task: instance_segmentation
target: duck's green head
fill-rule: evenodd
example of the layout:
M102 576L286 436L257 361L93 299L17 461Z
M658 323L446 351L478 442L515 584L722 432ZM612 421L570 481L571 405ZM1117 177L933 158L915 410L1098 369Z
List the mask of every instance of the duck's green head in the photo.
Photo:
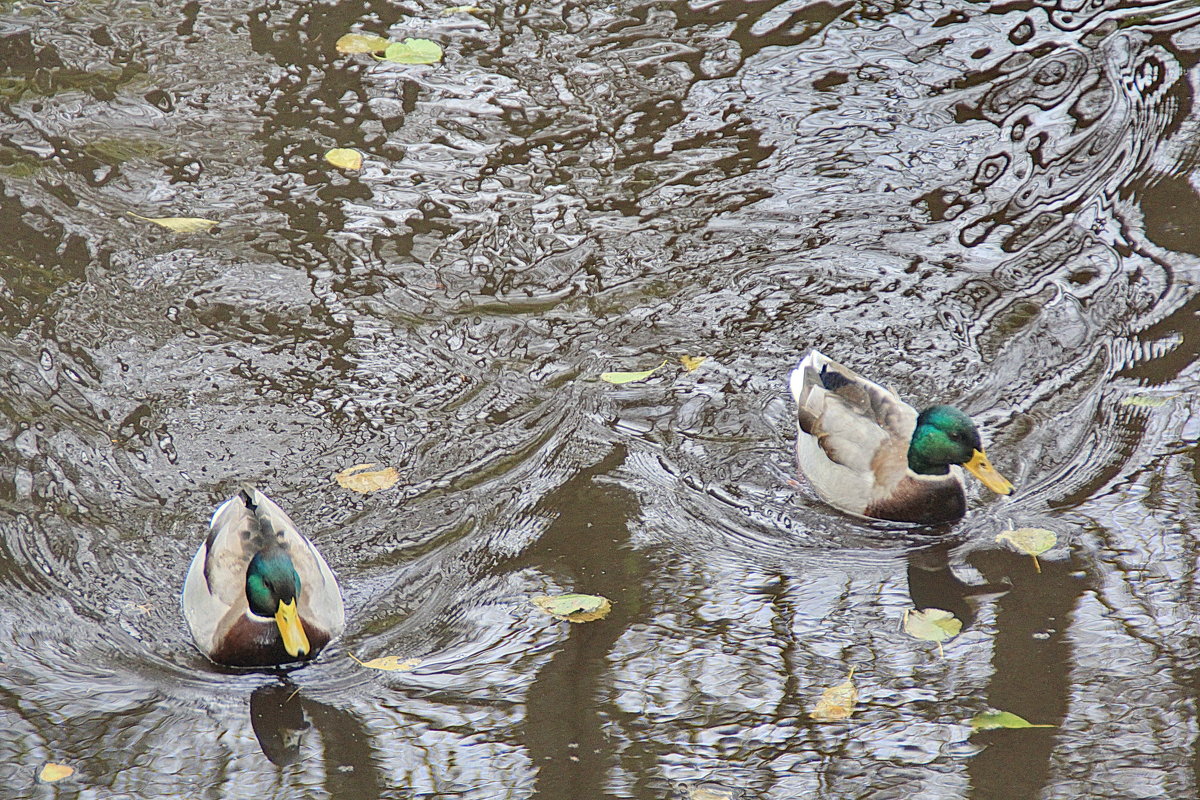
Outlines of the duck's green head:
M250 609L257 616L276 619L285 649L293 657L306 656L310 651L310 645L298 612L298 598L301 592L301 582L290 556L282 548L257 552L247 568L246 593Z
M1000 494L1009 495L1015 488L992 467L983 450L979 433L971 419L961 411L951 406L940 405L928 408L919 415L908 453L908 463L913 472L923 475L942 475L947 473L949 464L962 464L990 489Z

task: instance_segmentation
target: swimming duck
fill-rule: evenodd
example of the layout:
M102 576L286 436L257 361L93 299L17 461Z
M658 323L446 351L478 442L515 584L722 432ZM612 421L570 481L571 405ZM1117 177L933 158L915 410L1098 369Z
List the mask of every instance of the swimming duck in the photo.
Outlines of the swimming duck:
M799 470L828 503L848 513L884 520L933 524L961 519L966 509L963 472L958 465L964 466L994 492L1008 496L1015 488L992 467L984 452L977 429L968 416L954 407L938 404L919 413L893 393L813 349L790 375L790 388L797 405L799 427L796 449Z
M271 666L310 659L345 629L344 603L335 577L320 553L276 503L252 486L244 486L239 493L221 505L212 517L208 536L193 558L182 593L183 612L199 649L215 663L242 667Z

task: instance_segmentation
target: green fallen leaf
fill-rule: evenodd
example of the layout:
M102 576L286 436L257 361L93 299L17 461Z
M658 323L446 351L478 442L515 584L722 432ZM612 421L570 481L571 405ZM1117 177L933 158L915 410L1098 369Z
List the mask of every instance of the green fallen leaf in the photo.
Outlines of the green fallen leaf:
M366 463L349 467L334 475L335 481L342 487L361 493L367 493L389 488L397 482L399 476L397 470L390 467L375 471L367 471L376 464Z
M335 167L348 170L356 171L361 169L363 161L363 156L359 151L349 148L337 148L329 150L325 154L325 158L328 163Z
M830 687L824 690L820 699L809 716L814 720L820 722L840 721L849 718L855 710L859 693L852 681L854 670L852 666L849 675L843 683Z
M387 656L363 661L353 654L348 652L349 657L361 666L382 671L409 671L422 663L421 658L414 658L402 659L398 656Z
M388 39L376 36L357 34L346 34L338 39L335 45L338 52L350 54L357 53L371 53L384 51L392 43Z
M933 608L921 610L906 610L903 625L905 632L914 637L922 640L937 642L939 650L939 654L944 655L942 648L942 642L959 634L962 628L962 623L949 611Z
M384 52L382 60L404 64L433 64L441 61L443 54L442 48L435 42L425 39L406 38L401 42L394 42L388 45Z
M1006 729L1037 728L1051 728L1056 726L1047 724L1033 724L1021 717L1010 712L1000 711L988 711L971 719L970 724L973 732L1005 728Z
M555 596L536 596L530 599L541 610L559 619L575 623L588 622L603 619L611 611L611 601L601 596L569 593Z
M1156 408L1164 406L1180 395L1177 394L1173 395L1134 395L1123 398L1120 402L1121 405L1126 406L1152 408Z
M1008 543L1011 547L1019 552L1027 554L1033 557L1036 570L1041 573L1040 564L1037 557L1054 547L1057 542L1057 535L1050 530L1037 528L1026 528L1010 529L995 536L996 543Z
M179 217L149 218L132 212L126 212L131 216L142 220L151 222L178 233L191 233L204 232L219 222L201 218Z
M617 385L640 381L644 380L652 375L664 366L668 360L664 360L659 365L649 370L636 372L605 372L600 375L601 380Z

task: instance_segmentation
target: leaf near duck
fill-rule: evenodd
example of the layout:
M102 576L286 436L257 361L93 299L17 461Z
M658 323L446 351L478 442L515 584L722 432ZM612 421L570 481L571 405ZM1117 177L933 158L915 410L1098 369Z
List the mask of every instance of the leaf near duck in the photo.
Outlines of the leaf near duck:
M571 593L553 596L536 596L530 599L540 610L558 619L574 623L583 623L603 619L611 610L611 601L601 596Z
M963 623L950 612L942 609L930 608L922 610L906 610L903 622L904 631L915 638L938 643L939 655L945 655L941 643L960 634Z
M361 666L382 671L409 671L423 663L421 658L411 658L403 659L398 656L386 656L364 661L353 654L348 652L349 657Z
M344 488L363 494L390 488L398 481L399 476L396 469L389 467L379 470L369 470L375 463L365 463L349 467L334 475L335 481Z

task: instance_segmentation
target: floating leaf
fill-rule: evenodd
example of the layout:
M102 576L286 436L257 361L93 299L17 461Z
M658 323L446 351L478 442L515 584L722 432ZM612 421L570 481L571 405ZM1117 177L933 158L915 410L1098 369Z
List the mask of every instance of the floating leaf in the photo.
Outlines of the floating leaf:
M441 61L443 54L442 48L435 42L425 39L406 38L401 42L394 42L388 45L384 52L383 60L405 64L432 64Z
M600 375L601 380L614 384L623 384L645 380L664 366L668 362L665 360L654 368L645 371L635 372L605 372Z
M414 658L402 659L398 656L387 656L364 661L348 651L347 655L361 666L382 671L409 671L422 663L421 658Z
M692 785L687 788L688 796L688 800L737 800L738 794L736 790L728 788L712 783L704 783L706 784Z
M218 224L217 221L200 218L178 217L150 218L131 212L126 212L131 216L142 220L151 222L179 233L192 233L205 232L211 227Z
M974 717L970 722L972 731L981 731L1005 728L1006 729L1039 728L1051 728L1056 726L1048 724L1034 724L1015 714L1009 712L992 710Z
M51 762L44 765L38 776L39 780L49 783L58 781L71 776L76 771L73 767L66 765Z
M398 473L395 469L390 467L375 471L368 471L375 463L366 463L352 466L341 471L334 476L335 481L342 487L361 493L367 493L389 488L397 482L399 477Z
M555 596L535 596L531 600L539 609L559 619L575 623L588 622L603 619L611 611L611 601L601 596L569 593Z
M943 654L941 643L959 634L963 624L951 612L941 609L929 608L924 610L906 610L903 624L905 632L916 638L938 643L939 654Z
M443 10L443 14L450 14L465 13L474 14L479 13L481 9L476 6L470 5L462 5L449 7Z
M1038 528L1026 528L1014 529L1010 529L999 534L994 538L997 543L1007 543L1016 550L1029 555L1033 557L1036 570L1041 573L1040 564L1037 557L1054 547L1057 542L1057 535L1050 530Z
M357 53L371 53L384 51L392 43L388 39L376 36L357 34L347 34L339 38L335 45L338 52L350 54Z
M1177 394L1173 395L1134 395L1126 397L1121 400L1121 405L1126 406L1152 408L1156 408L1164 406L1180 395Z
M680 356L680 361L686 369L690 372L696 369L707 360L707 357L700 357L686 356Z
M343 169L356 171L362 168L363 160L363 156L359 151L349 148L337 148L329 150L325 154L326 161L335 167Z
M853 666L846 680L842 683L825 689L820 699L810 715L813 720L820 722L826 722L843 720L849 718L854 711L857 703L858 693L852 681L854 670Z

